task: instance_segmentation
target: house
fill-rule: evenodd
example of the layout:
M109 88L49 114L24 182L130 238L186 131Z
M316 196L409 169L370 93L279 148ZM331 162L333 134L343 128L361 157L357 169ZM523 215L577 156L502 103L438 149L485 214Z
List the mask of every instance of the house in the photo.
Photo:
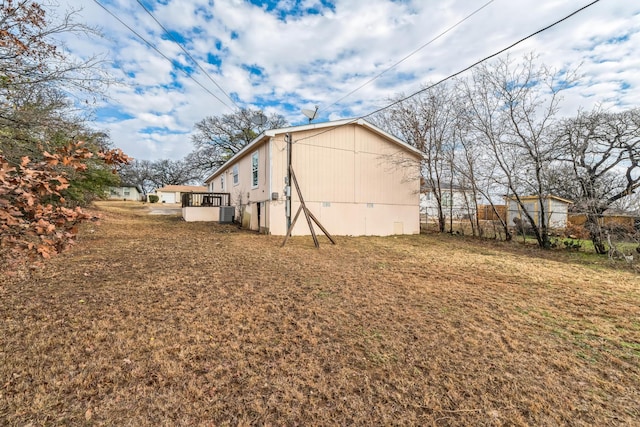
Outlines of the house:
M158 197L160 203L180 203L182 193L190 193L207 192L207 186L199 186L177 185L167 185L157 189L155 193Z
M455 220L474 218L476 214L476 205L473 190L456 185L448 185L441 188L441 202L443 214L447 217L451 216ZM420 213L426 218L425 222L432 221L438 221L438 204L436 196L431 188L424 186L420 196Z
M540 224L540 217L542 213L540 207L540 197L535 195L530 196L519 197L524 206L524 210L513 196L505 198L507 209L507 223L510 227L514 225L514 219L519 218L526 222L525 210L533 217L535 224ZM547 226L550 228L566 228L568 221L568 206L574 202L553 195L549 195L542 198L544 205L544 210L547 220Z
M140 187L132 185L125 185L117 187L109 187L108 190L107 198L113 200L118 200L141 201L145 198L142 190Z
M235 216L246 228L276 235L286 235L289 224L301 205L294 181L288 182L288 152L300 191L308 209L332 235L386 235L419 233L420 152L399 139L366 121L359 119L336 121L270 130L262 133L205 180L210 193L230 194L230 204L235 207ZM302 215L292 230L292 235L309 235L310 230ZM290 209L287 200L287 192L291 194Z

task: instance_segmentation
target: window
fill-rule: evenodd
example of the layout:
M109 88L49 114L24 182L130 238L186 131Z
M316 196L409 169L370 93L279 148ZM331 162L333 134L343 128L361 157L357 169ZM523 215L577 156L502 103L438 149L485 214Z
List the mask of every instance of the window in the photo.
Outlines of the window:
M452 206L451 193L442 193L442 206L445 207L450 207Z
M258 169L259 161L258 152L254 152L252 156L252 187L254 188L258 186Z
M233 176L233 184L236 185L239 183L239 177L238 166L234 164L232 172Z
M129 188L125 188L124 191L124 196L130 196L130 190Z
M221 191L224 191L225 189L225 179L224 175L221 175L220 180L220 185Z

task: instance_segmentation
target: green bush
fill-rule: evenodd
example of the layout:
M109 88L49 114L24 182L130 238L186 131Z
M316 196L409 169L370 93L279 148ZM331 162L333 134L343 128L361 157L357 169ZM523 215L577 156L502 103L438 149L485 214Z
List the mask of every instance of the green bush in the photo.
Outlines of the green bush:
M157 203L159 201L159 197L156 195L149 195L148 198L149 202L152 203Z

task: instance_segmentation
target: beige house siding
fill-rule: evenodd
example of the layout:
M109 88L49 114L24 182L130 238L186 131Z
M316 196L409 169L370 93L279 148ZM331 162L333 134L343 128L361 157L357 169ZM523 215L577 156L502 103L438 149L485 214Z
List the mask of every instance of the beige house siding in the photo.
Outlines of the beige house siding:
M231 204L237 206L236 215L245 227L277 235L286 235L285 192L287 169L287 147L285 136L288 130L292 137L292 163L303 197L309 208L330 233L337 235L383 235L419 233L419 155L410 149L359 124L347 124L330 129L325 125L322 130L308 128L298 132L295 128L274 131L272 135L266 136L209 178L211 191L225 191L231 193ZM252 155L258 151L259 165L259 180L257 188L252 186ZM311 231L302 215L298 220L293 231L293 235L308 235ZM292 218L300 205L296 190L292 184ZM233 185L232 173L234 166L238 166L239 180L238 185ZM222 175L225 181L225 190L219 185ZM278 194L272 200L272 193Z
M231 205L236 206L236 217L245 223L244 226L253 229L257 229L257 225L250 227L249 223L252 212L256 207L251 205L260 202L264 202L268 200L270 196L269 189L269 145L267 140L249 150L242 156L230 163L220 172L216 176L209 184L209 190L213 192L226 192L230 194ZM252 159L256 152L258 155L258 182L257 186L253 186ZM235 167L238 167L238 182L234 184L233 173ZM221 181L224 180L224 189ZM257 212L254 220L257 221Z
M355 124L335 128L329 132L308 131L293 134L292 163L305 201L308 207L331 233L337 235L390 235L401 229L400 235L419 233L419 216L418 212L419 196L419 158L378 135ZM286 233L283 191L287 166L286 144L283 135L277 135L272 139L273 153L273 183L280 183L278 190L280 194L279 202L271 202L270 232L279 235ZM292 235L306 235L310 233L305 218L299 218ZM299 207L299 197L292 186L292 217Z
M182 207L182 213L183 219L187 222L202 221L217 222L220 218L220 207L217 206L213 207L208 207L191 206L187 207Z

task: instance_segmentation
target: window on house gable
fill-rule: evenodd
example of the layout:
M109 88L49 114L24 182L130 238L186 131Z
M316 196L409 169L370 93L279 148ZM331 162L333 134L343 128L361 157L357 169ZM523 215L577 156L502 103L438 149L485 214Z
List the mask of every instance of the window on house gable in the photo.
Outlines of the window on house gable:
M225 179L224 175L221 175L220 180L220 185L221 191L224 191L225 189Z
M234 164L232 172L233 176L233 184L236 185L239 183L239 175L238 166Z
M254 188L258 186L258 169L259 161L258 152L254 152L252 156L252 187L255 187Z

